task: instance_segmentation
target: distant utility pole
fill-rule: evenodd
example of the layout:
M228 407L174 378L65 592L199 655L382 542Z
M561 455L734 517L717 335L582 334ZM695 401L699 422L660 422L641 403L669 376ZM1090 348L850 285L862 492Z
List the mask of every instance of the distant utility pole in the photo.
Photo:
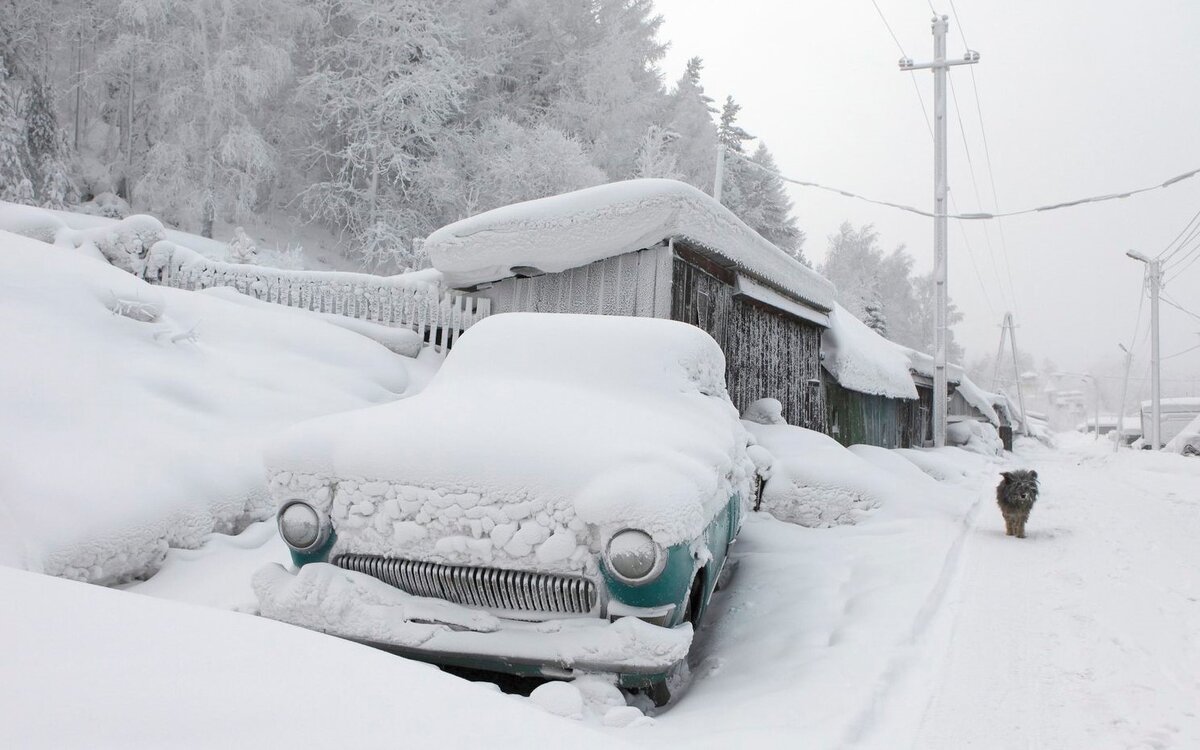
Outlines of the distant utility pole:
M1011 312L1006 312L1002 324L1000 344L997 353L993 377L992 388L994 392L999 392L999 382L1000 362L1003 354L1006 338L1011 341L1011 352L1014 371L1015 384L1024 434L1029 437L1031 433L1029 425L1029 419L1026 413L1017 351L1015 326Z
M1154 451L1162 447L1161 436L1160 342L1159 329L1159 296L1162 280L1161 262L1157 259L1151 259L1136 251L1128 250L1126 256L1147 264L1151 302L1151 399L1152 403L1151 426L1151 444Z
M946 36L948 28L948 17L944 15L932 19L932 31L934 38L934 61L927 63L914 63L910 58L902 58L898 63L903 72L929 68L934 73L934 215L935 282L936 298L935 325L934 421L934 447L943 447L945 442L948 393L947 386L947 331L948 303L947 280L947 198L948 194L947 173L946 76L948 69L953 66L978 63L979 53L967 50L962 60L946 60Z
M1124 429L1123 429L1126 407L1126 399L1132 361L1132 353L1122 344L1117 344L1125 355L1125 368L1122 386L1122 392L1120 403L1120 410L1118 415L1117 438L1114 447L1114 452L1118 452L1124 441Z

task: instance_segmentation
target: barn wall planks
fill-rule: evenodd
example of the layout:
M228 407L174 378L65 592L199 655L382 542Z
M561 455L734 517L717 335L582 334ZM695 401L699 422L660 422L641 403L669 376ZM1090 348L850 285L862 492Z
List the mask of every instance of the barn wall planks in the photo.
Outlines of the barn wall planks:
M673 319L693 324L707 331L722 347L727 360L726 378L731 400L742 412L755 400L768 397L781 401L785 418L789 423L820 431L826 428L823 390L819 386L820 327L734 296L729 283L681 258L674 261L671 315Z
M660 246L600 260L590 264L560 272L529 278L510 278L497 282L490 288L479 290L475 295L491 300L491 313L526 312L600 314L651 317L655 315L655 289L670 280L661 278L670 273L668 247Z

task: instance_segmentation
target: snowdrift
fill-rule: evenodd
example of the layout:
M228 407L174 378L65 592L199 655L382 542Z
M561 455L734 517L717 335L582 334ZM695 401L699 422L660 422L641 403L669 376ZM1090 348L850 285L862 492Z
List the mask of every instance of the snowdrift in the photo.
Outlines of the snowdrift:
M0 680L0 747L394 747L450 748L471 747L549 747L612 748L621 740L549 715L532 702L500 694L493 686L460 680L432 667L359 645L262 618L162 600L0 567L0 588L7 606L21 616L0 618L0 673L12 678Z
M232 530L272 512L262 468L261 444L266 436L301 419L393 400L408 387L406 362L375 342L296 311L248 308L213 296L151 286L102 260L0 231L0 345L7 365L0 369L0 563L98 583L111 583L151 573L169 546L194 547L212 530Z

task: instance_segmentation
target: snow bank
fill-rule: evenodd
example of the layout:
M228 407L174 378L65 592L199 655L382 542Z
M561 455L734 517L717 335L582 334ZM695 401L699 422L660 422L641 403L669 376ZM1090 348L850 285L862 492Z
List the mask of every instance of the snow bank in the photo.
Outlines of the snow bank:
M545 272L558 272L647 247L670 238L685 240L727 258L742 270L826 311L834 306L832 284L757 234L717 201L692 186L672 180L640 179L607 184L499 208L445 226L430 235L424 246L435 268L445 273L449 286L462 287L509 277L516 267L532 267Z
M894 497L891 477L823 434L795 426L744 422L747 429L773 458L769 477L764 489L761 508L780 520L805 526L820 528L857 523L868 513Z
M0 274L6 289L0 297L0 347L7 365L0 369L0 563L106 584L149 573L161 562L168 546L195 547L212 530L233 530L272 511L261 463L261 441L278 429L305 418L392 400L408 386L404 361L369 339L284 309L251 309L209 296L149 285L103 261L0 231Z
M272 492L278 501L301 496L332 513L339 547L365 553L390 553L401 547L420 558L466 564L497 564L534 555L539 569L569 571L590 570L599 540L588 528L613 531L622 526L641 527L665 547L697 536L720 506L736 493L747 499L752 466L746 455L747 437L724 390L724 357L711 337L691 325L656 319L515 313L487 317L464 334L430 384L416 397L381 407L317 419L291 428L268 452Z
M503 695L486 685L464 681L425 665L363 646L266 619L157 599L0 568L0 591L12 616L0 617L0 673L11 678L0 680L0 746L28 748L101 747L381 747L399 744L414 747L553 747L609 748L622 745L621 739L550 715L526 700Z
M991 424L972 419L964 419L947 424L946 441L948 445L961 447L972 452L990 456L1000 456L1003 452L1003 443L996 428Z
M822 333L822 350L825 355L824 366L843 388L863 393L903 399L916 399L918 395L910 370L909 358L904 350L869 328L839 304L835 305L829 316L832 325Z

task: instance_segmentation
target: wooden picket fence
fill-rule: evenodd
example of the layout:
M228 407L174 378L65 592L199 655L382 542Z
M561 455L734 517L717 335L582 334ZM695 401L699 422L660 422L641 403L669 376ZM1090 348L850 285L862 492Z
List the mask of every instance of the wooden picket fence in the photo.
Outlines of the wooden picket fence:
M352 317L388 326L411 328L438 351L448 351L461 333L490 313L491 300L443 288L433 280L409 278L405 275L385 277L359 273L289 270L211 260L192 250L167 241L160 241L150 249L144 276L151 282L182 289L196 290L214 287L230 287L256 299L308 310Z

